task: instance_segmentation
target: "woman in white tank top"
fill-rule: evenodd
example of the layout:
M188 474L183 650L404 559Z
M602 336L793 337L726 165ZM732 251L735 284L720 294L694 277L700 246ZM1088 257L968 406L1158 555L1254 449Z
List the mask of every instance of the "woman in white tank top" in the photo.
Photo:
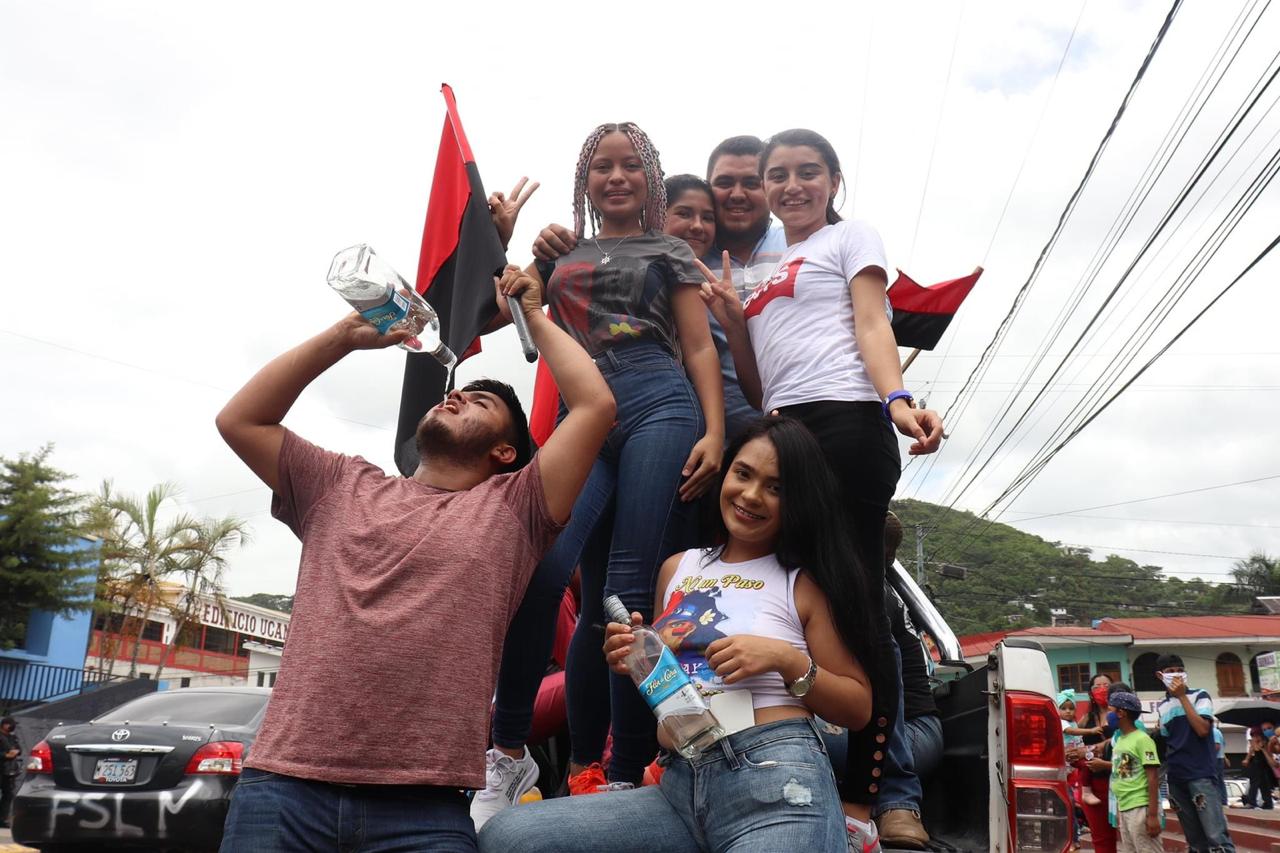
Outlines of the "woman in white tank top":
M648 853L717 850L844 852L847 848L846 825L836 784L813 716L858 731L871 717L871 687L856 653L873 648L863 573L845 570L854 557L838 505L836 486L814 437L795 419L770 417L750 425L725 453L714 547L675 554L664 563L658 577L654 625L695 683L712 697L714 711L730 733L692 760L670 754L658 785L581 797L560 798L506 810L483 826L479 842L484 851L632 851ZM618 673L632 638L629 626L610 624L605 649L608 662Z

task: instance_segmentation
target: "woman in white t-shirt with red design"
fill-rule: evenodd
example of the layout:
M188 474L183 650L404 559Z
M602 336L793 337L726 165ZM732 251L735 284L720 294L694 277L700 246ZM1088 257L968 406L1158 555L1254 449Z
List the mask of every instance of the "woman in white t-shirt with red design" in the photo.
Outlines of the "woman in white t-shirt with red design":
M893 428L915 440L908 451L913 455L934 452L942 438L942 421L936 413L915 408L911 394L904 389L896 342L886 308L887 265L880 235L866 223L842 220L833 203L842 179L838 158L829 141L813 131L797 129L773 135L761 156L761 174L770 211L784 226L788 247L773 274L740 303L726 273L723 283L705 266L704 300L725 328L744 393L751 404L800 419L815 434L844 493L858 554L868 575L878 639L876 660L863 661L873 684L873 716L867 728L850 736L848 766L841 793L850 815L866 820L878 793L883 761L896 712L899 676L883 602L884 570L883 532L886 514L900 474L900 456Z

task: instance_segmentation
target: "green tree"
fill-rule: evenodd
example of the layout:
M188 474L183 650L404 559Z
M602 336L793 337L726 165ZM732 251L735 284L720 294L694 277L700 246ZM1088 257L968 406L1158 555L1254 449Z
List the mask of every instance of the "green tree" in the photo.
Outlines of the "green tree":
M213 597L221 608L223 604L224 584L224 573L227 566L227 553L248 540L247 528L244 521L231 517L220 519L205 519L199 523L196 536L197 547L182 558L176 570L183 578L183 592L177 601L170 604L170 612L175 621L174 629L164 649L154 677L159 681L174 644L192 623L195 610L202 598Z
M1264 552L1260 551L1251 554L1247 559L1238 561L1234 565L1232 572L1241 592L1247 595L1251 598L1255 596L1272 596L1280 594L1280 558L1272 558Z
M133 640L128 677L136 677L142 638L148 621L155 610L167 606L159 582L178 573L200 554L201 522L184 513L166 521L159 518L162 506L177 495L177 488L168 482L154 486L143 499L112 492L111 483L105 482L90 512L102 541L102 565L99 577L99 592L109 613L120 614L117 630L119 636L112 646L108 631L104 631L102 653L104 672L110 672L126 634ZM116 626L116 620L110 616L106 623L108 630Z
M286 613L291 613L295 597L291 595L264 593L255 593L247 596L237 596L232 599Z
M0 649L11 649L25 641L29 613L34 609L64 614L90 608L92 599L93 553L82 549L80 538L80 514L84 497L62 485L73 477L48 465L53 445L46 445L34 454L21 454L16 460L0 457Z

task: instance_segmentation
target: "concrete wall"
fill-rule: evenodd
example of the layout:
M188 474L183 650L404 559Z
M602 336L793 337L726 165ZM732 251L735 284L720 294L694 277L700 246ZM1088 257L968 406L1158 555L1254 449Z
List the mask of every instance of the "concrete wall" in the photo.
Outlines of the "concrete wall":
M1049 661L1055 686L1059 683L1058 678L1058 669L1059 665L1088 664L1090 676L1098 671L1098 663L1118 663L1121 671L1121 680L1129 684L1131 676L1129 649L1123 645L1102 645L1083 642L1066 646L1046 647L1045 651ZM1078 695L1083 699L1083 694Z

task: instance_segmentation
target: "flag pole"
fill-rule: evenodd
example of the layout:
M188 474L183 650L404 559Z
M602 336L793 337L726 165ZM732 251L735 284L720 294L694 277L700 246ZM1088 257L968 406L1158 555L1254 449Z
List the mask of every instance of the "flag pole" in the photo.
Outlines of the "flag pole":
M908 368L922 351L920 348L915 348L906 358L901 367L901 372L905 373Z

